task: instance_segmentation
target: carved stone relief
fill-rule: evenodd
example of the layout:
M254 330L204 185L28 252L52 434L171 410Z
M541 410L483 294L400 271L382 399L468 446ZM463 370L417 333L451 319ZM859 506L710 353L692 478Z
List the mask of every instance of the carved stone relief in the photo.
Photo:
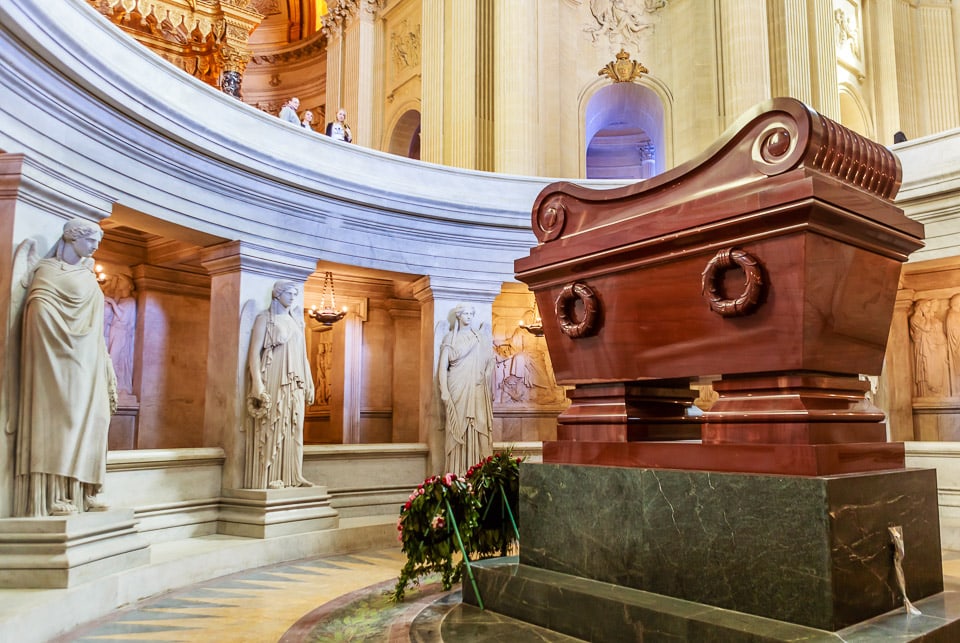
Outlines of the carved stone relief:
M316 395L313 406L322 409L329 409L332 391L333 337L332 328L324 326L320 326L312 329L310 342L311 360L314 371Z
M667 5L667 0L590 0L589 9L592 20L583 29L595 43L602 37L606 37L612 45L624 47L631 46L636 49L645 33L653 31L658 18L657 13Z
M390 35L390 42L391 54L394 65L394 73L399 74L405 70L419 67L420 63L421 33L421 24L409 25L407 20L403 20Z
M859 0L834 0L834 26L835 46L838 63L855 74L859 79L863 80L865 72L863 56L863 39L862 12Z
M110 277L102 286L105 301L104 316L104 337L117 379L117 387L121 396L133 396L133 376L135 349L136 311L135 287L132 278L125 274L117 274Z
M493 314L493 341L495 357L495 379L494 404L515 407L561 406L566 400L565 391L556 382L544 339L531 334L518 326L518 320L511 316ZM535 319L532 308L525 311L522 316L524 323L529 325Z

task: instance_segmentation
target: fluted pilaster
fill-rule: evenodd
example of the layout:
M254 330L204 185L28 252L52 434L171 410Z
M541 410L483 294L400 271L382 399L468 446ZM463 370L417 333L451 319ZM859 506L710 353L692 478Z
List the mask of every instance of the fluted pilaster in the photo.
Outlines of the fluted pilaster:
M475 168L477 159L477 121L476 112L477 90L477 3L458 0L446 0L444 11L443 103L444 125L443 148L443 162L448 165L465 168Z
M810 59L810 43L808 39L808 25L806 8L807 0L769 0L767 5L769 32L771 75L771 90L773 96L790 96L811 104L813 97L811 82Z
M918 6L919 29L923 45L925 90L924 103L926 109L924 134L931 134L960 126L960 97L958 91L957 66L952 14L960 9L952 9L950 5L941 3L925 3Z
M770 63L768 42L766 0L729 0L718 4L720 34L722 105L723 109L722 123L725 128L742 113L759 102L770 97Z
M917 105L919 84L915 71L918 64L915 60L915 43L912 29L914 8L903 0L894 0L893 13L893 25L895 48L898 63L896 79L898 86L900 121L900 127L910 139L919 135L923 132Z
M537 118L537 59L536 40L529 35L537 32L537 2L516 3L509 0L496 0L494 12L495 121L494 125L495 171L514 174L533 175L538 174Z
M444 109L443 65L444 55L444 0L422 0L421 25L421 78L421 160L434 163L442 163L444 131L443 115Z
M876 0L863 9L866 13L864 20L870 27L868 34L870 40L866 47L873 52L869 74L876 97L877 112L876 116L878 143L891 144L895 132L903 129L900 119L898 77L899 62L896 53L896 34L894 24L893 0Z
M841 122L838 84L835 24L833 0L809 0L809 27L811 54L811 76L813 80L813 107L822 114L836 121Z

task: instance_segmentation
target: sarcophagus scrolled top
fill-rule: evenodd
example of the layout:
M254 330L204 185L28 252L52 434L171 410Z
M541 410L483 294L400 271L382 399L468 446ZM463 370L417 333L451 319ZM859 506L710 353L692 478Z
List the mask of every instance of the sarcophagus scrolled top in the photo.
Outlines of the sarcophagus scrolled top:
M903 445L886 443L883 413L865 398L868 385L858 375L880 373L902 263L922 244L923 226L908 219L892 202L900 184L900 163L889 150L812 111L799 101L780 97L754 108L700 157L653 179L617 189L596 190L562 182L545 187L534 204L531 224L540 243L515 264L518 279L530 285L542 313L544 331L558 382L573 386L571 407L559 418L558 441L544 444L544 461L818 475L903 467ZM685 412L694 396L687 392L689 381L712 378L720 399L700 418ZM698 445L678 441L700 437Z

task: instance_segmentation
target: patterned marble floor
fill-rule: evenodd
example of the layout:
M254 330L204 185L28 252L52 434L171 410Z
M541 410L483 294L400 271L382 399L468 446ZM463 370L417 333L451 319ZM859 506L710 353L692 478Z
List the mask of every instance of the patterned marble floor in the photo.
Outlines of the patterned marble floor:
M568 642L577 640L530 626L518 627L516 622L498 621L495 615L460 605L459 591L443 592L438 583L427 580L420 589L409 592L406 602L394 606L387 597L404 559L397 548L346 555L335 555L254 569L180 589L142 602L73 631L55 640L59 642L199 642L218 641L243 643L336 641L406 643L434 643L440 641L440 623L443 619L447 640L506 642L549 641ZM960 552L943 551L945 589L960 592Z

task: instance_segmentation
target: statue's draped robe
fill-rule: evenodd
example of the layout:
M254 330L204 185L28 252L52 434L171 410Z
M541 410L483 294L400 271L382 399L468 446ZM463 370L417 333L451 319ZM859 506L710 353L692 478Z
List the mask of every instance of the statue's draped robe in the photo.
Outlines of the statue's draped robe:
M492 453L492 392L490 384L490 371L492 363L492 350L478 333L471 329L462 329L448 334L443 339L441 350L447 350L448 366L446 379L450 398L445 405L445 425L446 471L464 475L469 467Z
M298 486L309 483L302 477L304 409L307 383L312 377L307 357L303 329L291 315L285 314L278 315L265 311L259 315L265 317L266 327L263 344L260 348L260 371L265 391L270 397L270 408L263 417L253 419L252 434L247 436L244 488L265 490L271 483L282 482L284 487Z
M20 400L16 454L14 516L46 516L56 498L68 497L80 512L84 510L81 484L101 486L105 476L111 390L114 386L113 370L103 337L104 299L95 276L87 262L71 265L54 258L40 260L30 287L24 307L22 343Z

